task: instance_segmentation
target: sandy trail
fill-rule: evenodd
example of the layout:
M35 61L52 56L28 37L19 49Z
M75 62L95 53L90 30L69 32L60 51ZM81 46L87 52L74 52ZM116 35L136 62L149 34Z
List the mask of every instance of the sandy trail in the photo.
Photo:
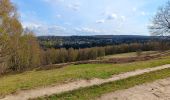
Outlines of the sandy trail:
M168 78L166 79L158 80L152 83L149 83L133 87L129 89L117 91L112 93L105 94L98 99L99 100L170 100L170 78Z
M139 75L149 72L160 70L168 68L170 68L170 64L167 65L159 66L158 67L150 68L139 70L134 71L130 72L123 73L118 75L114 75L110 78L106 79L100 79L84 80L80 80L73 82L72 82L65 84L55 86L51 86L47 87L34 89L30 90L25 90L18 92L14 94L8 95L4 98L0 99L1 100L28 100L30 98L34 98L42 96L47 95L57 94L69 91L78 89L82 87L87 87L95 85L99 85L101 84L110 82L118 80L127 78L133 76Z

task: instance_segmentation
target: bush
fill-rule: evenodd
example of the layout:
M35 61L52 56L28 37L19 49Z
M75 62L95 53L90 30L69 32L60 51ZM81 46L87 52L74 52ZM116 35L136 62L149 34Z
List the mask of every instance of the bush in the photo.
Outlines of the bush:
M137 57L141 56L142 54L142 50L137 50L136 53Z

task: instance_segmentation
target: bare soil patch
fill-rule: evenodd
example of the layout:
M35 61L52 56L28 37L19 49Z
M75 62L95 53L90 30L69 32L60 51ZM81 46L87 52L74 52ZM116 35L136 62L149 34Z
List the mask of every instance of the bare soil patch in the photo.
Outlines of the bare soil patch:
M170 78L166 78L168 79L164 79L158 80L152 83L143 84L143 85L136 86L132 88L124 90L120 90L112 93L105 94L98 99L99 100L170 100Z

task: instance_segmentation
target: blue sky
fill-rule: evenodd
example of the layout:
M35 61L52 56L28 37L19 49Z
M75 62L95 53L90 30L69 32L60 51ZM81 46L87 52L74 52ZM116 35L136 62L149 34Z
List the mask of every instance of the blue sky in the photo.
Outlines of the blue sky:
M79 35L149 35L149 33L147 27L150 23L152 18L156 12L158 8L159 7L163 5L168 1L166 0L12 0L12 1L17 7L20 14L20 19L24 27L24 28L28 28L36 33L36 35L54 35L58 36Z

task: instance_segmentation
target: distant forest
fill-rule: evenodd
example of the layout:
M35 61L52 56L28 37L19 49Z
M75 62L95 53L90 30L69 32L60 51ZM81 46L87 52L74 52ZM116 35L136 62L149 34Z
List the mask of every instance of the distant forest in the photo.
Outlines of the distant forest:
M161 41L162 38L157 36L147 36L129 35L98 35L94 36L39 36L38 39L40 44L42 48L67 48L65 49L72 48L76 49L83 48L100 47L107 46L124 44L139 43L147 43L153 41L157 42ZM165 39L163 40L165 41L169 41L169 38Z

